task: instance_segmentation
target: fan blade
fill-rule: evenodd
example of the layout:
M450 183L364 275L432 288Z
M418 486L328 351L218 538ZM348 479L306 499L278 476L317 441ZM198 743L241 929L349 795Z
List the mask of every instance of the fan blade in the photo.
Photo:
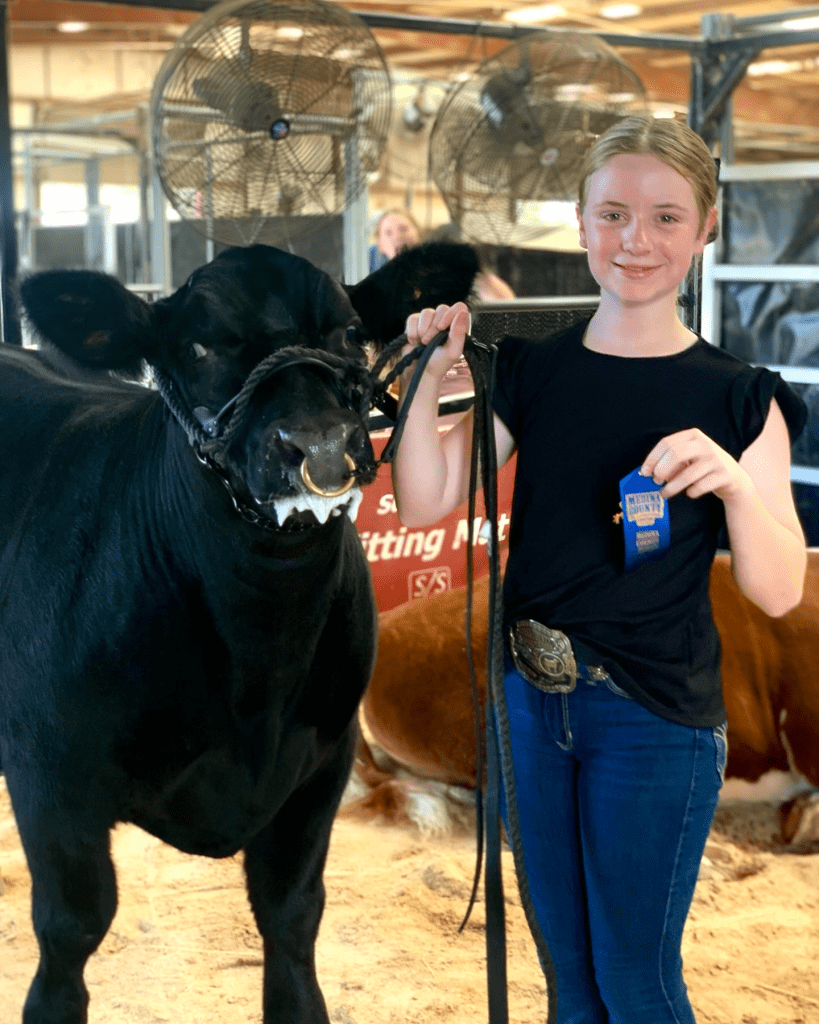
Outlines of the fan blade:
M480 93L480 103L492 128L498 133L504 146L513 147L516 143L521 142L533 148L543 146L543 134L528 103L525 90L532 77L527 67L522 66L512 72L504 71L487 79Z
M282 118L282 111L279 103L277 90L266 82L251 80L243 82L226 82L220 77L211 76L194 80L192 84L195 94L210 106L223 112L231 125L246 132L268 131L273 123Z

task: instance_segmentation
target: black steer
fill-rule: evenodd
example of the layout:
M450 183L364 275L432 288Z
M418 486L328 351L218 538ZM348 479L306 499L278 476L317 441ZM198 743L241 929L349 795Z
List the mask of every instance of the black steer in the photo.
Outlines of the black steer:
M47 352L0 347L0 757L32 878L33 920L41 957L23 1012L24 1024L84 1024L89 1001L82 970L110 926L118 900L108 832L117 821L130 821L183 851L223 858L243 849L249 899L264 943L264 1024L326 1024L328 1016L315 974L314 945L324 902L322 875L332 822L354 755L357 705L370 677L376 642L376 614L367 562L351 519L375 467L368 434L346 386L365 370L362 334L380 318L378 280L406 304L390 300L393 329L412 306L466 297L477 269L472 249L420 248L350 295L304 260L265 246L225 251L168 299L149 305L105 275L82 271L42 273L24 283L21 294L28 317L42 337L85 368L69 375L50 364ZM144 361L153 366L160 392L88 369L135 369ZM283 346L303 350L258 372ZM417 286L428 278L436 283L431 296Z

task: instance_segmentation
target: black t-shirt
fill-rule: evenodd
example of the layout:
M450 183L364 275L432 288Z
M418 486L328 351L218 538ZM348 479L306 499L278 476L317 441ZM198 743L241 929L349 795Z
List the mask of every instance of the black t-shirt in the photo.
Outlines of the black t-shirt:
M691 726L714 726L725 720L719 668L719 638L713 620L708 589L710 569L724 517L723 503L711 494L692 501L684 493L669 500L671 543L663 557L624 572L624 536L620 515L619 479L639 467L656 443L668 434L697 426L737 460L762 431L772 397L776 397L794 438L806 419L803 402L775 372L750 366L700 338L685 351L665 357L626 358L597 353L582 346L586 321L541 342L506 337L500 346L493 406L516 440L517 460L508 560L504 585L505 624L528 617L567 633L581 662L603 666L623 689L659 716Z

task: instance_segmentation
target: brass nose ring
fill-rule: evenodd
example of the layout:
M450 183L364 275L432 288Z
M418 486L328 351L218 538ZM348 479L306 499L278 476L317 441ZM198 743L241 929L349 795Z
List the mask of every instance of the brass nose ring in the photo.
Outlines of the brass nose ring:
M302 461L300 471L302 480L309 491L319 496L331 498L340 496L344 494L354 486L356 465L349 453L345 453L345 461L347 466L351 473L350 477L338 488L330 489L323 489L316 485L310 476L306 458Z

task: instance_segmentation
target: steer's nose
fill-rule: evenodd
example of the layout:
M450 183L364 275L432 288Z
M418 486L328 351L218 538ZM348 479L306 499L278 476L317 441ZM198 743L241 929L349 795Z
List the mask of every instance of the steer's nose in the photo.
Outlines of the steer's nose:
M357 419L344 418L323 426L313 425L309 427L280 424L276 427L277 444L301 465L302 478L309 487L319 493L330 493L349 486L353 475L355 464L348 452L349 443L358 425Z

